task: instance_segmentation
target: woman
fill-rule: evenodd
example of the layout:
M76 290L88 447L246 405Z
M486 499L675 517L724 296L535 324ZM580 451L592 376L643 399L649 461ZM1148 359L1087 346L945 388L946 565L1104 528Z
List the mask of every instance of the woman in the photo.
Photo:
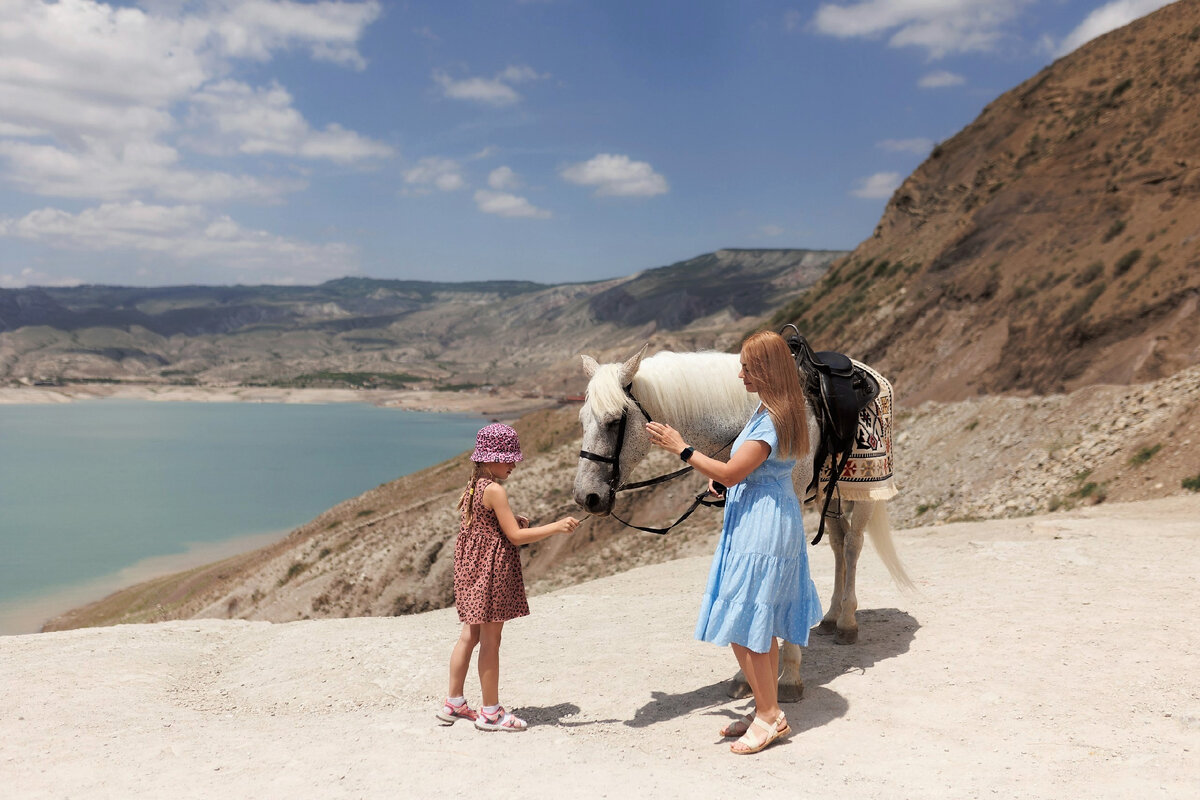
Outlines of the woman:
M800 505L792 487L791 472L797 459L812 457L804 397L794 361L783 337L767 330L752 335L742 344L740 377L748 392L757 393L762 403L733 444L728 463L694 451L671 426L653 421L646 426L652 444L676 454L710 480L710 492L719 493L716 482L728 487L722 534L715 553L696 628L696 638L721 645L730 644L754 695L754 711L722 729L721 736L740 737L730 748L734 754L755 754L791 731L778 702L779 646L776 636L804 646L810 628L822 619L819 597L809 573Z

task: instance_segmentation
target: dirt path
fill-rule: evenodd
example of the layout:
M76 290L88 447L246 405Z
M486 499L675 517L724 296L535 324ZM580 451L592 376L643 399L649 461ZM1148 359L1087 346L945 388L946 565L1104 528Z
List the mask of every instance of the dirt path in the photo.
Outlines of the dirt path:
M502 656L502 697L535 725L524 735L479 733L464 723L438 728L433 719L457 625L453 609L406 617L269 623L191 621L0 638L0 783L15 797L153 797L360 798L480 793L489 797L719 797L763 790L862 798L1191 798L1200 793L1200 625L1194 617L1200 592L1200 495L1094 507L1065 514L931 527L899 532L900 551L921 592L907 595L894 588L873 552L862 558L860 644L843 648L815 635L804 655L805 699L786 709L796 733L757 757L733 757L714 732L745 705L723 696L734 662L728 650L692 641L691 632L708 559L678 560L532 598L533 616L508 625ZM828 597L832 557L824 546L811 551L819 590Z

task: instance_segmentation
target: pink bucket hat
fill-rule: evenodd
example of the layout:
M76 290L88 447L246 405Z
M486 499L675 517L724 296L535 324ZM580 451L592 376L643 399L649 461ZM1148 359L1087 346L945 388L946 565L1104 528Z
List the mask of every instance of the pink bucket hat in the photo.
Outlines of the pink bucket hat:
M478 432L476 446L470 457L471 462L482 463L515 463L523 460L521 449L516 431L510 426L500 423L494 423L486 426Z

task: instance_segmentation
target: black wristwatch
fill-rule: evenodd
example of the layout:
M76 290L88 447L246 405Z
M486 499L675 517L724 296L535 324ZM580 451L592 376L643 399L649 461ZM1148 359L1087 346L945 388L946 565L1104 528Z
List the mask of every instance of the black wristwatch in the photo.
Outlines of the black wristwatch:
M695 448L690 446L686 446L679 454L680 458L683 462L687 463L695 452Z

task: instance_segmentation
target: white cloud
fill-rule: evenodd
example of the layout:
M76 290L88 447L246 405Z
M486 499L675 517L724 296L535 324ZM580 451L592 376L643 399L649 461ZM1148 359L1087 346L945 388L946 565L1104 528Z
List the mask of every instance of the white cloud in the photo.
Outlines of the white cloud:
M179 148L208 130L192 131L174 115L176 108L201 106L226 84L212 82L231 72L238 58L266 60L278 51L301 48L314 57L358 68L363 62L355 47L366 27L383 11L379 1L302 3L285 0L203 1L147 0L138 7L116 6L93 0L3 0L0 4L0 153L9 167L0 174L27 191L45 195L107 199L135 196L204 202L238 198L277 198L304 185L296 180L262 180L248 175L188 168ZM218 107L222 118L196 116L191 122L227 123L235 111L256 112L271 125L255 139L236 129L229 136L241 135L236 151L347 161L382 155L389 149L332 123L316 132L290 106L290 96L277 87L254 95L258 109Z
M480 211L504 217L546 219L552 216L550 211L535 207L525 198L509 193L479 189L475 192L474 199Z
M0 140L0 160L7 162L6 177L19 188L37 195L80 198L123 199L144 195L169 200L209 203L232 200L277 200L286 194L304 188L304 182L294 179L261 180L248 175L190 170L179 166L179 153L173 148L153 141L135 140L116 145L102 140L87 140L79 151L73 151L50 145Z
M1057 49L1058 55L1066 55L1092 39L1123 26L1174 1L1172 0L1115 0L1095 9L1072 32L1067 35Z
M522 184L519 178L513 170L507 166L502 166L493 170L489 175L488 180L488 184L492 189L499 190L511 190L519 188Z
M871 199L889 198L902 181L901 173L894 172L879 172L861 180L857 188L850 193L857 197Z
M638 196L647 197L667 193L669 188L666 178L655 172L650 164L631 160L627 155L599 154L589 160L571 165L561 170L560 175L567 181L580 185L596 187L596 196Z
M780 236L786 232L785 229L777 225L771 224L766 224L759 227L759 233L763 236L772 238Z
M540 74L528 66L510 66L492 78L474 77L456 80L443 71L438 70L433 73L433 79L442 89L444 96L454 99L467 100L494 106L502 106L516 104L522 97L512 85L550 77Z
M446 192L459 190L466 185L461 166L456 160L440 157L427 157L419 161L417 165L405 171L404 178L407 194L416 195L427 194L435 190Z
M240 273L253 272L258 280L281 282L323 280L354 272L354 250L343 243L318 244L276 236L267 232L243 228L226 215L213 215L199 205L163 206L136 202L103 204L74 214L53 208L38 209L19 219L0 218L0 235L43 243L56 248L94 252L116 251L144 253L178 262L193 261L235 270Z
M226 80L206 87L191 97L192 110L188 123L204 132L197 141L197 149L219 152L239 152L252 155L271 154L312 159L325 159L345 163L392 156L392 149L386 145L363 137L334 123L319 131L313 130L292 104L292 96L277 83L265 88L255 89L241 82Z
M934 144L933 140L925 138L912 138L908 139L888 139L878 142L876 146L888 152L897 152L910 153L922 156L929 154Z
M1005 27L1017 17L1023 7L1035 0L906 0L860 0L849 4L822 3L816 13L812 24L818 32L841 38L888 36L888 44L895 47L912 46L924 48L934 59L953 53L993 50L1005 33Z
M81 285L84 281L78 278L70 277L53 276L46 273L29 268L24 268L17 275L9 274L0 274L0 288L21 288L33 286L67 287ZM3 222L0 220L0 236L3 232Z
M365 61L357 51L356 45L364 30L381 15L382 7L378 0L363 2L329 2L305 3L288 0L249 0L239 3L214 3L210 5L214 12L212 22L227 55L268 61L273 51L298 46L306 47L313 59L329 61L359 69L365 68Z
M943 70L928 73L920 78L917 84L919 88L942 88L961 85L965 83L965 78L958 74Z

